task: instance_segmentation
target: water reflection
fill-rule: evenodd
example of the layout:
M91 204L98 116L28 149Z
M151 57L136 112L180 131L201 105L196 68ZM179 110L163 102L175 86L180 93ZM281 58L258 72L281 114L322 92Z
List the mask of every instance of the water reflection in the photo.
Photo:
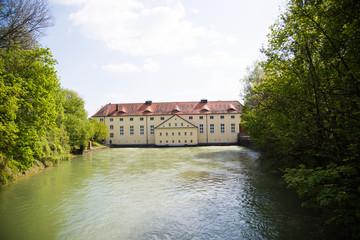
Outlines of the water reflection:
M310 223L316 219L303 210L293 193L289 192L277 176L259 170L256 160L257 154L247 149L239 147L198 147L194 148L144 148L112 149L100 152L96 152L76 158L71 161L37 175L22 180L5 188L0 191L0 239L315 239L326 239L325 233L318 232L318 228Z

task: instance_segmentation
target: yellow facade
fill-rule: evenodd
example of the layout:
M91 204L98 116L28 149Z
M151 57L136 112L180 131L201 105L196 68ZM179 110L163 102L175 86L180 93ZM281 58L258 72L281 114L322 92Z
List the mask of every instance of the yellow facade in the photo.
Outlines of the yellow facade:
M220 114L192 114L180 115L174 114L145 116L147 115L97 117L95 116L92 118L103 122L109 127L109 137L105 139L106 144L120 145L146 145L165 146L190 145L235 144L237 141L237 134L239 131L239 126L241 119L240 113L222 113Z
M155 146L175 146L194 145L198 145L198 132L196 126L177 115L173 115L173 116L155 128Z

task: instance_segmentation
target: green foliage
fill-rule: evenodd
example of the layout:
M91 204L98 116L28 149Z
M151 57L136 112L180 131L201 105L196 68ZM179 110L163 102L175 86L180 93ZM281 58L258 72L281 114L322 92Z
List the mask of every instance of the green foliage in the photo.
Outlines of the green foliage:
M300 195L307 198L305 206L323 209L328 215L328 222L342 224L352 224L354 232L359 231L356 226L360 219L359 206L353 202L360 197L359 184L360 134L360 2L353 0L336 1L332 0L309 1L289 0L286 10L272 27L267 48L262 49L266 59L256 64L245 79L247 87L242 119L244 125L250 133L252 138L259 146L264 155L278 159L286 170L285 178L290 187L294 188Z
M2 104L0 109L1 113L0 126L2 140L0 144L0 152L13 159L17 159L20 168L24 170L32 166L34 156L41 155L41 150L38 145L38 141L43 137L45 133L53 128L55 124L56 114L53 93L59 86L58 80L53 66L55 62L52 58L48 50L44 49L36 48L32 50L23 50L16 48L1 51L0 61L1 73L1 100Z
M76 92L69 90L63 90L64 94L64 99L63 104L65 116L64 119L64 124L69 137L69 143L72 149L72 152L76 153L83 150L86 146L91 136L92 128L91 130L91 125L87 118L87 114L84 108L84 101L80 98Z
M90 121L90 123L92 132L91 135L90 140L96 142L103 142L103 141L108 135L108 131L109 133L108 127L102 122L97 121L93 119L92 119L88 121Z
M2 184L12 180L18 175L30 169L37 159L47 166L70 158L70 151L84 148L90 139L101 139L104 135L103 125L96 124L87 119L83 100L73 91L60 89L59 83L54 66L56 62L52 57L49 50L36 47L30 50L26 50L15 47L0 50L0 156L0 180Z
M360 203L358 199L359 184L360 180L358 174L358 166L355 164L348 164L339 166L331 162L326 168L319 167L314 169L312 168L305 168L305 165L300 165L298 169L292 168L286 169L285 179L289 186L290 187L296 189L300 197L305 198L304 206L309 207L322 208L328 216L327 223L333 223L345 225L356 223L360 215Z

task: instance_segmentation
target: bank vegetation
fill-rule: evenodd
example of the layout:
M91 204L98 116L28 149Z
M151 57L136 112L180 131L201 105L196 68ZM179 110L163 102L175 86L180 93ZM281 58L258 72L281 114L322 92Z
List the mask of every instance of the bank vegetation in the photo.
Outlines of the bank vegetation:
M70 158L70 154L80 154L90 141L101 141L107 134L107 129L105 125L94 120L87 119L87 114L84 108L84 102L76 92L62 88L55 69L56 61L49 50L37 46L38 40L44 33L44 29L52 25L52 18L48 10L46 1L40 0L26 0L22 1L10 0L0 1L0 146L0 184L5 184L30 171L49 166Z
M288 0L285 9L271 29L268 39L268 45L262 49L263 58L253 65L245 79L247 86L243 118L243 122L265 158L275 162L277 167L283 170L284 177L289 187L295 189L303 201L304 206L319 209L324 213L325 223L341 225L348 238L360 239L360 94L360 0Z

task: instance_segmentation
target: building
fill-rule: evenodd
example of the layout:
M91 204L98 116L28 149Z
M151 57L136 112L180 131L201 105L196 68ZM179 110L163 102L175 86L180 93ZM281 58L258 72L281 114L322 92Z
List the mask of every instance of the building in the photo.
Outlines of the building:
M233 144L237 143L237 136L240 128L241 114L241 110L242 106L239 101L208 101L204 99L199 102L161 102L157 103L150 101L141 103L108 104L101 108L92 118L105 123L109 128L109 137L105 140L107 144L111 144L117 146L132 146L137 145L142 146L146 145L155 146L180 146L203 145Z

